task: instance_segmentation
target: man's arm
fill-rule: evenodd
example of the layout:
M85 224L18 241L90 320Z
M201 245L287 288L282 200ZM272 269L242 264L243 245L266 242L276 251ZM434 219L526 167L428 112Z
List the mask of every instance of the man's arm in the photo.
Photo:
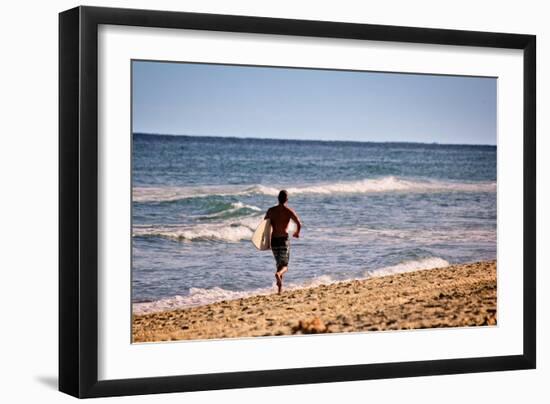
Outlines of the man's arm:
M289 207L290 216L291 214L291 219L296 223L297 227L296 231L294 232L293 237L298 238L301 230L302 224L298 216L294 210L290 208Z
M266 213L264 217L264 221L266 219L270 219L270 214L271 208L269 208Z

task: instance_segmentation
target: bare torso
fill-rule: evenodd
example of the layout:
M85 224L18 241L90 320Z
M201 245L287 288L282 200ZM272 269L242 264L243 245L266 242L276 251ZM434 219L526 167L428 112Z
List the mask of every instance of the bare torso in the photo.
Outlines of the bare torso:
M297 223L299 223L296 213L291 209L284 205L280 205L282 204L269 208L267 212L265 217L270 219L271 224L272 228L272 236L276 237L279 236L287 236L288 234L287 230L290 220L293 219Z

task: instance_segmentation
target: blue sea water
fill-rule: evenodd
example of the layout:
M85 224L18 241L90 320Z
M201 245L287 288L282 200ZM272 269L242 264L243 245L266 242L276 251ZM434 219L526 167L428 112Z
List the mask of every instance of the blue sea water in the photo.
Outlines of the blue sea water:
M133 251L132 258L132 298L136 312L191 306L249 295L273 292L275 264L270 251L257 251L249 240L268 207L275 204L279 189L289 190L289 203L303 220L301 239L291 239L290 266L285 279L288 287L293 288L386 274L496 258L496 146L308 141L134 134L132 170L133 193L132 214Z

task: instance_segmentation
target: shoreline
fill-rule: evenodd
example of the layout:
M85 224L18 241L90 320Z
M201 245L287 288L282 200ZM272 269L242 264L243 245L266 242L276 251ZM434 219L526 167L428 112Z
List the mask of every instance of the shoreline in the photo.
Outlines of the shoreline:
M345 281L308 288L283 291L281 295L273 294L253 296L182 309L132 315L132 343L206 339L212 339L321 333L360 332L444 327L497 325L496 289L496 260L471 263L370 278L362 280Z

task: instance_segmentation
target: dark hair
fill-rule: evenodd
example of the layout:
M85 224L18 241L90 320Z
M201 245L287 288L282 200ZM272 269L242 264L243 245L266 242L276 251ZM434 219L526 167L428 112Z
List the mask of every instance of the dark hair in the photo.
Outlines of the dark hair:
M278 199L279 203L282 204L286 202L287 202L288 198L288 193L286 190L282 190L279 192Z

